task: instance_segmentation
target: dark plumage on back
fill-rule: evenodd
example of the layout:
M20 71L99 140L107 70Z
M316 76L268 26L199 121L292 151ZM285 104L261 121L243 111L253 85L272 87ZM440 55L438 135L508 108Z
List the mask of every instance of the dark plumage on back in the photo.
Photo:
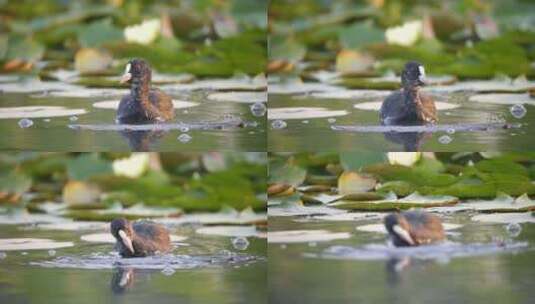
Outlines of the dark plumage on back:
M142 257L155 254L168 252L171 248L170 237L166 228L161 225L152 222L140 221L132 223L125 219L116 219L111 222L111 232L116 240L116 248L123 257Z
M425 75L424 67L419 62L408 62L405 66L401 76L402 89L391 94L384 100L380 110L380 115L381 123L385 125L406 125L426 123L433 123L438 122L435 104L431 97L425 94L420 91L421 86L424 85Z
M389 214L384 220L385 227L391 238L395 246L416 246L440 241L445 239L443 227L440 218L434 215L421 211L407 211L405 212Z
M130 93L122 98L118 107L116 119L118 123L131 124L147 123L152 122L167 121L173 119L175 115L171 97L158 89L151 87L151 70L149 65L143 59L133 59L127 64L124 75L122 76L121 83L130 83Z

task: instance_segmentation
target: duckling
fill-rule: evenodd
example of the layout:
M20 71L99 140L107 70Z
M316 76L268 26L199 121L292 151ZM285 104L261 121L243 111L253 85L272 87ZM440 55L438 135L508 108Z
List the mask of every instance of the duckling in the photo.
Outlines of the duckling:
M380 110L380 117L382 125L411 125L425 123L435 123L438 121L435 104L431 97L421 92L420 89L425 83L425 69L419 62L412 61L405 64L401 77L402 89L391 94L384 100Z
M444 240L445 236L443 227L440 218L432 214L421 211L405 211L407 212L395 213L390 214L384 218L384 224L392 240L394 245L399 247L406 246L415 246L437 242Z
M142 221L132 223L125 219L121 218L119 219L115 219L110 223L111 233L116 238L116 248L122 257L142 257L170 251L171 247L169 231L161 225L152 222Z
M125 71L120 81L122 83L130 83L130 94L126 95L121 99L117 112L116 121L122 124L138 124L143 123L168 121L174 118L175 114L171 97L156 88L151 88L151 69L148 63L141 59L132 59L126 66Z

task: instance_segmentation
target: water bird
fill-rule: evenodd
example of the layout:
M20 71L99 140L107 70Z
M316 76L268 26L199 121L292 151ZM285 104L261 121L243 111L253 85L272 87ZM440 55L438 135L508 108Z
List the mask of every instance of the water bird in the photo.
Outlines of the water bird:
M133 59L128 62L126 66L125 71L121 78L120 83L130 83L130 93L126 95L121 99L117 112L116 121L122 124L134 124L169 121L175 117L175 114L171 97L163 92L156 88L151 88L151 82L152 72L148 63L142 59Z
M130 222L123 218L115 219L110 223L111 232L116 240L116 248L122 257L143 257L160 253L168 252L171 248L170 235L166 228L161 225L152 222L142 221Z
M444 230L440 219L438 216L422 211L407 211L399 213L392 213L385 217L384 224L395 246L401 247L406 246L417 246L441 241L445 239Z
M431 97L421 92L420 88L425 84L425 70L423 65L415 61L411 61L406 63L401 75L401 80L402 88L388 96L383 102L380 111L380 120L383 125L412 125L426 123L436 123L438 120L435 103Z

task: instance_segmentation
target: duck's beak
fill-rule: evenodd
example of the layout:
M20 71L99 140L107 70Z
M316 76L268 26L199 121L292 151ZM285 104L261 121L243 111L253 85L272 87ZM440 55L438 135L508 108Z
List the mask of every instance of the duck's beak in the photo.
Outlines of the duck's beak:
M392 229L396 234L399 237L407 242L408 244L413 245L415 244L414 240L413 240L408 231L404 229L400 226L398 225L394 225L392 228Z
M124 230L120 230L119 229L118 234L120 237L123 244L130 250L133 255L134 253L134 249L132 244L132 240L127 236Z
M120 82L122 84L128 82L131 78L132 77L131 73L126 73L122 75Z

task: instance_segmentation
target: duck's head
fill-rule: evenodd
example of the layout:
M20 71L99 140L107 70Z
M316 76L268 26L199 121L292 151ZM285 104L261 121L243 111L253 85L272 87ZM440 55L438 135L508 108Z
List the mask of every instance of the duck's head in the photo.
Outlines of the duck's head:
M141 59L132 59L126 64L125 71L121 78L120 83L130 83L134 79L140 79L146 81L151 81L151 69L149 65L145 60Z
M425 76L426 78L424 66L418 62L414 61L409 61L411 62L407 62L402 72L401 77L402 86L405 88L416 88L421 86L425 84Z
M406 218L400 213L392 213L385 217L384 220L385 227L390 235L394 240L394 244L401 244L406 246L410 246L415 244L415 242L411 236L409 232L410 228L410 225Z
M111 222L110 227L111 232L115 239L126 247L134 255L134 249L132 243L134 232L131 223L127 220L123 218L115 219Z

